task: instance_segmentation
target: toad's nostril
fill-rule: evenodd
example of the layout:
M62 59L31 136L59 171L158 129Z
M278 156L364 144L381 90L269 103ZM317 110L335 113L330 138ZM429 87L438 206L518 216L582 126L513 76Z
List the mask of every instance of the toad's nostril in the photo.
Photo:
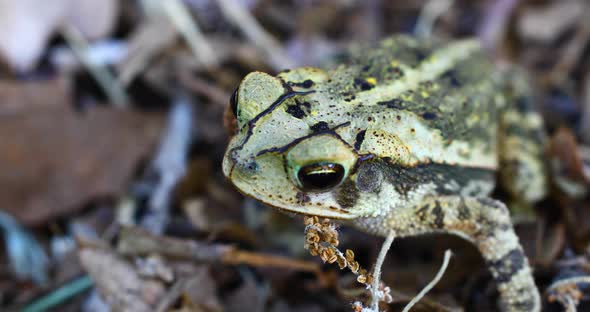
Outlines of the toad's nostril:
M244 167L249 171L257 171L259 167L257 163L255 161L251 161L251 162L246 163Z

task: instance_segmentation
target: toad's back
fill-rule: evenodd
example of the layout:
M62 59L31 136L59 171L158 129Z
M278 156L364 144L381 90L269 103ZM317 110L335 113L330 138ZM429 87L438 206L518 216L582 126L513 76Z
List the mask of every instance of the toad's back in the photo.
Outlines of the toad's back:
M343 138L359 147L359 153L371 153L381 157L389 157L395 164L410 165L431 162L495 170L497 166L496 148L498 117L504 100L491 65L475 41L462 41L450 44L444 44L433 41L420 41L407 37L397 37L381 41L379 46L369 49L357 48L348 62L327 73L326 78L314 80L315 92L300 100L309 103L314 114L305 117L310 125L322 121L335 125L350 122L350 127L342 128ZM310 77L308 69L300 69L281 74L288 81L304 81ZM361 143L357 140L361 131L365 131Z

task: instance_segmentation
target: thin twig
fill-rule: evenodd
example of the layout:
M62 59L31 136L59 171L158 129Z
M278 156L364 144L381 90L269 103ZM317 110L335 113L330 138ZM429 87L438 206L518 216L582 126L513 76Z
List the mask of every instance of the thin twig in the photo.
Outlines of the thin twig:
M294 63L288 56L286 52L281 46L278 41L267 32L263 28L250 13L247 9L243 7L239 1L221 0L216 0L226 18L240 29L245 35L251 41L259 48L265 52L269 58L270 64L277 70L294 67Z
M546 292L549 292L554 290L565 285L573 284L586 283L590 284L590 276L577 276L579 277L575 277L563 279L557 281L550 285L546 290Z
M379 302L382 296L379 295L379 290L381 271L382 266L386 256L394 240L395 236L395 231L391 231L386 238L382 246L375 264L373 275L373 280L371 292L372 296L372 300L371 304L373 311L378 311Z
M480 41L487 50L494 52L498 50L498 44L504 35L510 18L519 1L520 0L499 0L497 1L490 1L488 7L485 11L484 17L477 31Z
M422 289L422 291L407 304L404 308L402 312L407 312L423 297L439 282L447 268L451 258L452 254L451 250L447 249L444 255L444 259L441 267L436 275L432 281Z
M199 95L202 95L207 98L211 102L221 107L225 108L228 104L229 99L231 94L229 94L221 88L216 84L212 83L207 80L194 75L187 70L179 71L179 78L181 83L187 88L191 91Z
M171 308L174 304L183 294L187 290L187 286L189 286L192 280L196 280L198 284L198 282L203 279L203 275L204 275L206 271L199 271L198 275L194 276L184 277L179 278L169 289L167 293L160 299L158 304L155 310L157 312L163 312L172 310Z
M117 107L122 108L127 107L129 100L127 94L123 87L118 80L107 68L100 64L97 64L90 59L88 52L88 43L80 31L72 25L66 24L62 27L62 35L74 53L86 67L90 73L108 97L111 104Z
M159 14L149 14L129 37L128 42L129 42L127 54L124 60L115 66L118 72L118 79L124 86L128 86L136 77L146 70L156 56L176 41L179 35L177 29L171 22L169 17L161 13Z
M580 20L573 38L569 42L562 51L557 63L549 74L548 81L554 85L561 85L569 76L568 74L572 71L579 62L580 57L584 52L587 45L590 40L590 12L586 10L584 15ZM587 9L590 8L590 6L586 6Z
M414 30L414 34L418 37L423 38L427 38L432 36L434 24L438 18L450 9L454 5L455 0L430 0L422 9Z
M463 312L464 310L458 307L449 307L427 297L423 297L420 302L421 306L423 307L425 311L453 312ZM397 302L409 302L414 296L404 292L397 290L393 289L391 292L391 296L395 298Z
M153 254L158 254L167 258L189 260L197 262L210 263L222 263L234 265L243 264L260 267L274 267L314 273L321 277L321 267L315 262L296 260L287 257L240 250L229 245L219 244L212 244L198 241L175 238L157 235L149 232L142 228L125 226L121 229L120 236L117 248L119 254L130 256L143 256ZM83 242L81 245L88 244Z
M187 97L181 95L175 102L173 107L169 114L168 127L160 146L158 152L151 165L151 170L153 170L159 178L158 183L149 199L147 212L141 223L143 227L154 233L162 233L168 221L168 218L171 194L176 184L185 175L188 151L192 136L193 123L192 112L192 105Z
M286 257L264 254L233 249L228 251L222 258L223 263L235 265L240 264L247 264L252 266L265 267L274 267L314 273L319 276L321 273L321 268L317 263L313 262L296 260Z
M201 31L198 25L193 19L189 12L189 10L183 2L178 0L169 0L165 1L157 1L173 23L189 45L196 59L206 67L216 66L220 63L215 52Z
M58 288L44 296L36 300L22 309L21 312L36 312L47 311L77 295L89 289L93 284L93 280L87 275L75 279Z

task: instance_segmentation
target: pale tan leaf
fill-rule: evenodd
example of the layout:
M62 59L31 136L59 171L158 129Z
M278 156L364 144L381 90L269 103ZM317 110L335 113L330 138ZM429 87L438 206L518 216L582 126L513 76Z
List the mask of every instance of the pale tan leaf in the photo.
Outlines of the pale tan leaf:
M38 0L0 0L0 54L13 68L19 71L27 71L36 65L37 61L44 51L46 43L60 23L67 7L68 0L36 1Z

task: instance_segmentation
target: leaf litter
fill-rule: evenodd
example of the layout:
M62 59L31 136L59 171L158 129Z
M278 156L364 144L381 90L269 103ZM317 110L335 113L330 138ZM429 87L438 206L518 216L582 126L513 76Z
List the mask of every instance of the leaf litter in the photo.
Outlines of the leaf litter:
M329 64L349 45L397 33L456 38L478 35L496 62L520 64L532 74L537 107L543 114L550 137L546 159L553 179L551 196L537 205L537 219L516 225L517 231L534 267L546 311L581 311L588 309L590 264L590 146L590 74L587 1L381 1L299 1L221 0L135 1L61 0L49 5L37 2L0 0L0 109L0 203L2 211L13 218L19 227L2 227L4 231L27 228L23 246L41 246L49 261L34 267L46 274L45 284L7 269L0 276L0 310L102 311L105 307L129 311L240 311L247 306L253 311L402 311L416 302L411 311L494 311L496 295L491 277L473 246L455 237L443 236L396 239L386 257L379 255L383 240L315 218L306 218L303 225L236 193L220 174L220 162L233 125L227 109L230 96L244 74L256 70L274 73L290 66ZM20 259L7 247L0 257L3 264ZM180 102L185 108L185 119L173 117ZM444 252L453 249L453 259ZM373 274L376 265L382 274Z

